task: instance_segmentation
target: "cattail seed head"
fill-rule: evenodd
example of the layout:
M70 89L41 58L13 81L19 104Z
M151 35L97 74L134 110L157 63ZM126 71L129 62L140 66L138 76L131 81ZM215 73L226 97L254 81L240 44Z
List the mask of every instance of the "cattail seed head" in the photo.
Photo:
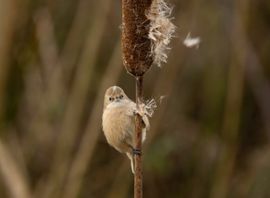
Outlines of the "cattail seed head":
M135 76L142 76L151 66L153 62L153 57L151 51L152 46L150 37L148 37L150 28L150 20L147 18L146 13L151 7L152 0L122 0L122 43L123 63L128 72Z
M159 66L167 61L167 52L170 48L168 46L170 42L176 27L171 21L170 14L171 16L172 9L166 4L164 0L122 0L122 43L123 61L124 65L128 72L135 76L141 76L148 71L152 64Z

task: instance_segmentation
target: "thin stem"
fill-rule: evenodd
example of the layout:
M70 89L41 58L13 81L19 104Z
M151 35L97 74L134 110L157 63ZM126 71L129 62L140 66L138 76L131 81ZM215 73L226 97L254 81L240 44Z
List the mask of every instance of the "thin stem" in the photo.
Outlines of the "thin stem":
M143 197L143 193L142 189L143 183L142 164L142 152L141 153L140 155L136 155L134 156L135 160L135 166L134 185L134 198L141 198ZM142 151L142 117L138 114L136 114L135 121L135 149L141 151ZM136 103L138 109L140 104L141 104L143 96L143 77L141 76L137 77L136 78Z
M26 178L23 173L20 166L18 164L16 160L12 158L12 155L9 150L10 150L3 142L3 140L0 140L0 173L2 177L1 179L4 184L6 184L8 190L10 191L11 197L18 198L30 198L31 196L31 191Z

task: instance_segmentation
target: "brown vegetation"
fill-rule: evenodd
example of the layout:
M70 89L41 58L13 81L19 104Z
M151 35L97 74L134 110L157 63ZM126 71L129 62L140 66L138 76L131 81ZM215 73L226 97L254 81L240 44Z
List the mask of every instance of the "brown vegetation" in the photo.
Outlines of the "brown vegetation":
M108 146L101 132L101 119L104 91L111 85L118 84L134 99L134 81L123 69L120 50L121 1L67 0L46 1L29 0L0 0L0 197L34 197L43 198L108 197L112 198L131 197L133 193L133 176L130 172L129 161ZM269 18L270 8L268 1L259 0L213 1L204 2L196 0L188 1L180 1L172 0L174 23L178 28L169 57L168 62L163 68L151 67L151 72L147 72L144 82L145 98L164 96L151 122L151 130L148 134L144 151L144 197L188 197L192 198L209 197L214 198L231 197L256 198L269 197L269 176L270 92L269 82L270 78L269 60L270 42ZM188 32L201 38L202 42L198 50L184 47L182 43Z

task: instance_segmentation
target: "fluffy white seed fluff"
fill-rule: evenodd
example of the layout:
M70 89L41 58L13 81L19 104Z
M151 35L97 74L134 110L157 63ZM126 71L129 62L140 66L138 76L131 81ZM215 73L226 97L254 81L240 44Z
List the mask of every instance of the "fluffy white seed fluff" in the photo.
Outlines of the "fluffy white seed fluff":
M199 47L200 42L201 44L201 39L200 37L196 37L192 38L190 35L190 33L188 33L188 34L184 41L183 42L183 43L186 47L191 48L195 46L197 50Z
M152 114L153 116L155 110L157 107L156 101L153 99L151 99L149 100L144 103L142 103L140 104L138 110L137 108L137 113L143 117L144 116L152 117Z
M154 64L158 65L160 67L162 62L166 63L167 59L167 52L170 48L168 46L175 30L175 26L171 21L170 14L171 16L172 9L163 1L165 0L153 0L151 7L148 13L147 12L147 17L150 21L150 30L148 35L152 42L152 45L151 52L154 58Z

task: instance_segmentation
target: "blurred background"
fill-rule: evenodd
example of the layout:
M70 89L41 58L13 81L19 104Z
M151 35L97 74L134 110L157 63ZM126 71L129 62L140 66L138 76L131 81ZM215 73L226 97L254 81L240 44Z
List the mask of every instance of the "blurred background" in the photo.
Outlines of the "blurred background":
M101 128L101 120L104 92L108 87L116 84L122 87L133 100L135 93L134 79L127 73L122 65L120 46L121 1L91 0L0 0L0 197L29 198L84 198L88 197L107 198L125 198L133 196L133 177L127 157L118 153L107 144ZM154 65L146 75L144 91L146 99L156 98L159 106L151 120L151 128L144 149L144 197L193 198L270 198L270 149L269 145L270 121L270 0L195 0L185 1L169 0L173 8L173 22L178 27L172 42L168 63L159 68ZM186 48L182 43L189 31L193 36L201 38L202 42L199 48Z

